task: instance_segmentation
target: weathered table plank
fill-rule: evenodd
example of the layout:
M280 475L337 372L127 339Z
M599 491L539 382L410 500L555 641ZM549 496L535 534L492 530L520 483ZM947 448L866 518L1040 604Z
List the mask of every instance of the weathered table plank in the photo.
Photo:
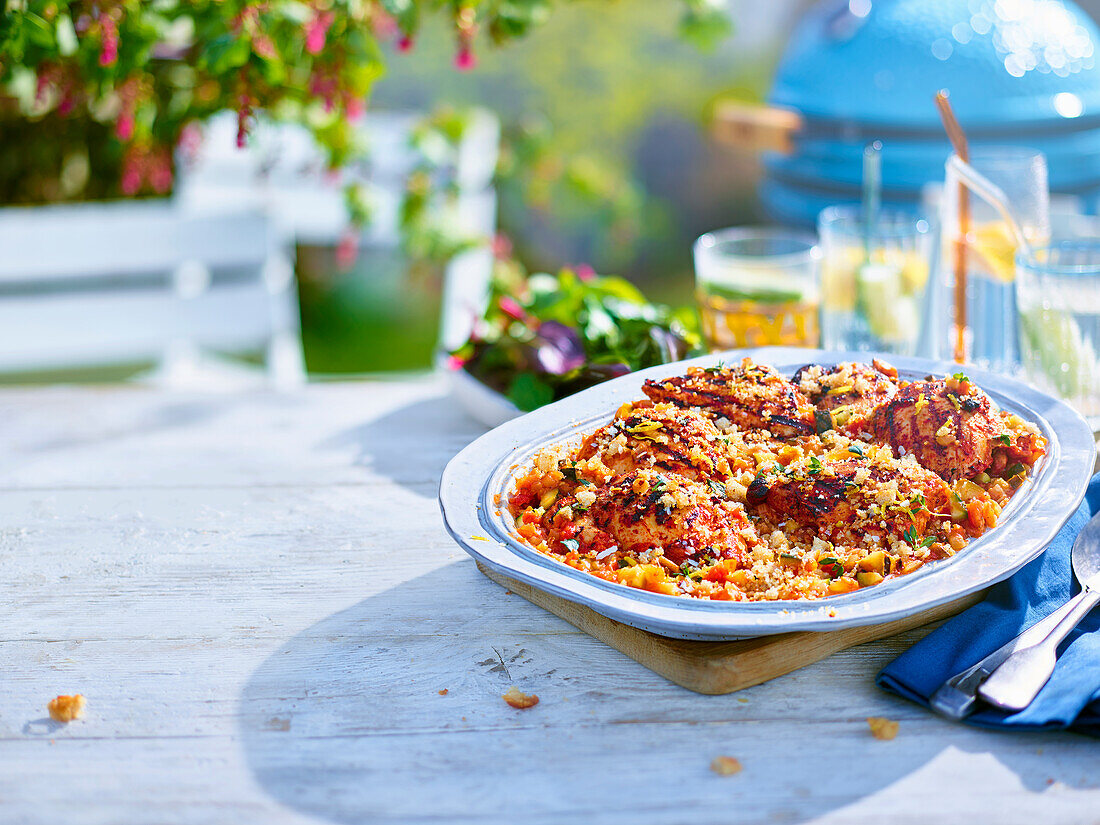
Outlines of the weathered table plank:
M0 822L556 822L919 822L998 818L1002 822L1095 822L1100 805L1100 748L1081 736L996 734L949 724L874 688L872 674L921 632L858 647L786 677L730 696L701 697L671 684L482 577L442 530L434 498L438 474L449 457L479 433L430 380L314 385L294 395L186 396L133 388L0 391L0 596L6 608L0 631ZM89 697L87 718L64 728L48 721L44 702L56 693L78 691ZM899 719L902 730L892 743L871 739L864 719L871 714ZM516 712L499 699L511 683L541 695L537 708ZM742 760L743 773L722 779L707 768L719 753Z

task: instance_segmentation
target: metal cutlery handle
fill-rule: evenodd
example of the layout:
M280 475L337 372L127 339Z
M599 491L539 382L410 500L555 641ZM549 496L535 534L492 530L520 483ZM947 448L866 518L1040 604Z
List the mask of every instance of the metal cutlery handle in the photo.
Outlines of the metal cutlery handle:
M998 666L1017 650L1041 642L1067 616L1074 606L1072 602L1067 602L1002 646L975 664L947 680L930 698L930 704L933 710L949 718L958 720L966 717L972 712L976 703L978 688Z
M1058 645L1100 600L1100 591L1085 589L1070 601L1072 608L1044 640L1015 652L1004 661L978 689L979 696L999 708L1012 711L1022 710L1031 703L1049 679L1055 667Z

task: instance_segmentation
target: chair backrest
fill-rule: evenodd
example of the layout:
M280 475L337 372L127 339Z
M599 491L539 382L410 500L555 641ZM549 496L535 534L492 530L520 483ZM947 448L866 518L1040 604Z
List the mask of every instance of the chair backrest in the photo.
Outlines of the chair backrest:
M298 331L297 299L292 266L279 247L267 219L260 214L189 215L164 201L0 209L0 372L11 373L158 362L167 349L182 341L219 354L266 353L274 339Z

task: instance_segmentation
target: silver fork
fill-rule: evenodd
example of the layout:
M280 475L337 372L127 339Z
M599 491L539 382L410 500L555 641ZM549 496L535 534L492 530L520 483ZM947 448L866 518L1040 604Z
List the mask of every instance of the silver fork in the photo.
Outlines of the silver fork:
M975 664L947 680L929 699L932 709L944 716L957 720L963 719L973 711L979 688L999 666L1015 652L1037 644L1047 637L1074 608L1074 604L1070 602L1062 606Z

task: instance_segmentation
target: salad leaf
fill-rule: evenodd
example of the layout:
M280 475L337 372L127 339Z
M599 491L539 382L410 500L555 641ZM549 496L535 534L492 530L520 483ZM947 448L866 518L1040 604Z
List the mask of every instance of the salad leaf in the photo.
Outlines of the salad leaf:
M519 373L513 379L507 393L508 397L523 411L531 411L552 401L554 394L552 387L545 381L530 373Z
M489 386L506 395L523 410L530 410L601 382L640 369L682 359L703 352L695 314L690 308L675 310L647 302L639 290L623 278L581 274L565 268L556 275L540 273L525 277L511 269L493 283L489 307L469 340L451 353L453 365L460 366Z

